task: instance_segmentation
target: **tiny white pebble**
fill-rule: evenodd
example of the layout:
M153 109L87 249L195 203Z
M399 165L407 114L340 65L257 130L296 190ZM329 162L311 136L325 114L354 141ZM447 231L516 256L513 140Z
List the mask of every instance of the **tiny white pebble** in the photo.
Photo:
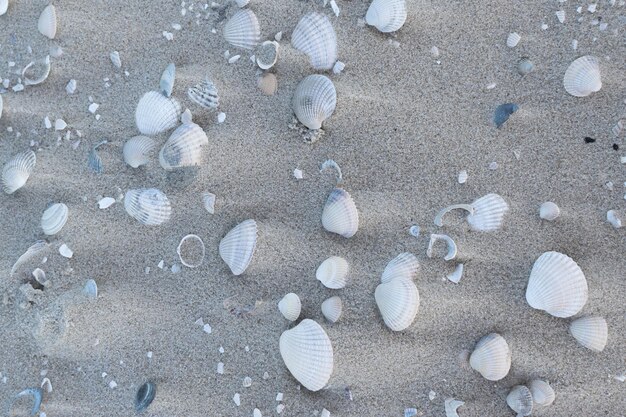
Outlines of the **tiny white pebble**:
M466 170L461 170L458 175L458 183L460 184L465 184L468 178L468 174Z
M250 377L245 377L242 384L244 388L245 387L250 387L252 385L252 381Z
M498 163L494 161L495 162L491 162L488 167L491 170L497 170L498 168Z
M208 334L211 334L212 330L210 324L206 323L203 327L203 331Z
M174 37L172 33L171 32L163 31L163 35L168 41L172 41Z
M279 393L281 392L277 393L276 400L277 401L283 401L283 393Z
M218 123L222 123L224 122L226 118L226 114L224 112L220 112L217 116L217 119Z
M276 41L280 41L282 38L283 32L281 31L275 34L274 38Z
M293 174L296 179L303 179L303 174L302 170L298 169L294 169Z
M217 365L217 373L220 374L224 374L224 364L223 362L219 362Z
M67 126L66 122L62 119L57 119L55 122L55 130L58 131L65 129Z
M283 404L279 404L278 406L277 404L276 411L279 415L280 414L284 411L285 407Z
M158 267L161 269L163 269L165 264L164 265L164 260L162 260L158 263Z
M117 387L117 383L113 380L109 382L109 386L111 389L115 389Z
M146 355L147 357L151 359L153 357L153 353L152 351L148 351Z
M109 197L105 197L100 200L99 199L98 205L100 209L105 209L109 207L115 203L116 202L114 198Z
M52 126L52 124L48 116L47 115L44 119L45 128L48 129L50 129Z
M95 114L98 108L99 108L99 104L95 103L93 103L89 105L88 109L90 113Z
M218 350L218 351L223 354L225 350L224 349L221 345L219 349Z

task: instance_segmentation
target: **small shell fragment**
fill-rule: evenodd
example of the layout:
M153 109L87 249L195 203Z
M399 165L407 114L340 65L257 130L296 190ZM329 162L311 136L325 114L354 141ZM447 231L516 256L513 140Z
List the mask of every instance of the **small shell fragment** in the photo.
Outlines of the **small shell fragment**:
M137 392L135 399L135 409L138 414L146 410L153 401L156 395L156 384L151 382L143 383Z
M203 194L202 192L202 200L205 210L211 214L214 214L215 210L215 207L216 195L212 193L208 192L204 192Z
M167 97L171 97L175 81L176 68L174 63L170 63L163 72L160 79L160 91Z
M460 407L465 404L463 401L458 400L451 398L447 398L444 403L446 417L459 417L457 410Z
M59 253L64 257L70 259L68 258L72 258L73 254L73 252L66 244L62 244L59 249Z
M466 170L461 170L458 175L458 183L460 184L464 184L466 183L468 178L468 174Z
M167 196L158 189L151 188L149 189L136 189L127 191L124 198L124 205L128 214L143 224L151 226L159 225L169 220L171 216L171 206Z
M498 130L509 118L509 117L519 109L519 105L512 103L504 103L506 104L499 105L496 109L494 113L494 122Z
M441 234L431 234L428 247L426 253L429 258L432 258L433 254L433 248L436 241L441 240L445 241L447 245L448 250L446 255L444 256L444 260L448 261L454 259L457 254L457 248L456 244L452 238L447 235Z
M30 62L23 70L22 75L23 82L25 86L32 86L40 84L44 82L48 78L51 68L50 57L49 55L44 58Z
M459 283L459 282L462 277L464 268L464 264L458 264L455 268L455 269L451 274L447 275L447 279L452 282L455 283Z
M277 92L278 84L276 75L272 73L265 73L259 77L257 81L257 85L263 94L270 96L275 94Z
M560 11L556 11L555 13L560 23L564 23L565 22L566 14L564 10L558 10Z
M214 83L207 78L201 83L189 88L187 92L189 98L197 104L204 108L209 109L216 109L219 104L219 99L218 90Z
M534 67L533 63L529 58L525 57L523 58L522 58L518 64L518 73L521 75L526 75L533 71Z
M92 279L88 279L90 280L87 280L83 288L83 294L84 294L90 299L96 299L98 294L98 290L97 283Z
M274 66L277 61L278 57L279 44L275 41L264 41L261 45L257 50L255 55L257 64L261 69L266 70Z
M40 388L27 388L22 391L13 397L8 407L8 414L6 414L10 416L17 415L23 415L25 414L32 417L38 414L40 410L41 405L43 398L43 390ZM25 410L15 410L15 404L20 398L28 396L32 397L32 406L30 406L30 410L28 414Z
M194 234L189 234L182 238L177 248L177 253L182 264L190 268L195 268L201 265L205 256L205 246L201 238Z
M622 222L620 218L618 216L616 211L614 210L608 210L606 216L607 222L609 222L613 227L617 229L622 227Z
M121 69L122 64L120 56L118 51L112 51L109 56L111 61L116 68Z

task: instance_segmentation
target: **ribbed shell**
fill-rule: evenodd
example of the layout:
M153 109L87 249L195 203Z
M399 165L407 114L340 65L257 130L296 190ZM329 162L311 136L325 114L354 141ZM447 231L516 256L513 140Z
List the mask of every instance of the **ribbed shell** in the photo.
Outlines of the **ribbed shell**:
M300 82L295 91L292 102L293 110L300 122L310 129L320 129L323 122L333 114L336 106L336 92L333 82L327 77L322 75L314 74L306 77Z
M295 321L299 317L301 310L301 301L299 297L294 293L289 293L284 296L278 303L278 309L287 320L291 321Z
M488 380L493 381L497 381L504 378L508 374L511 364L511 353L508 345L505 339L497 333L491 333L480 339L470 357L470 366Z
M277 41L264 41L259 48L255 54L256 58L256 62L259 67L264 70L270 69L277 62L279 45Z
M556 317L570 317L580 312L588 299L588 288L584 274L576 262L566 255L556 252L546 252L536 260L531 271L526 293L526 299L529 305L536 309L543 310Z
M257 81L257 85L261 92L266 95L270 95L270 96L275 94L278 88L278 84L276 75L272 73L265 73L259 77Z
M189 98L197 104L205 108L210 109L214 109L218 107L219 103L218 89L213 82L207 79L201 83L189 88L187 93Z
M221 257L229 267L234 275L240 275L245 271L252 259L255 250L257 238L257 223L252 219L248 219L239 224L227 233L227 234L221 241L219 247L219 252Z
M327 299L322 303L321 308L322 313L326 319L332 323L334 323L338 321L342 313L343 308L343 304L341 298L337 296L334 296Z
M533 407L533 398L529 389L525 386L521 385L518 385L513 387L507 396L507 403L510 408L517 413L518 417L523 416L527 416L531 415Z
M406 20L407 16L405 0L373 0L367 11L365 19L366 19L367 24L374 26L380 31L384 33L397 31L403 26Z
M573 337L583 346L595 352L600 352L605 348L608 337L608 328L605 319L601 317L593 317L589 316L580 318L572 322L569 329Z
M156 142L152 139L146 136L135 136L126 142L123 149L123 154L125 162L133 168L137 168L148 163L150 158L150 155L156 146Z
M54 39L57 29L57 20L56 11L54 6L50 4L44 8L39 18L38 23L38 29L40 33L50 39Z
M202 200L205 210L211 214L214 214L215 210L215 207L216 195L212 193L208 192L204 192L203 194L202 192Z
M150 136L155 135L175 127L178 122L182 110L179 103L173 98L169 98L156 91L149 91L140 100L137 106L135 117L137 127L142 134Z
M176 129L170 136L162 148L159 154L159 161L161 166L166 170L172 170L178 168L193 166L201 164L203 159L202 148L204 145L208 145L208 137L200 126L192 122L190 112L187 110L183 115L183 124Z
M333 350L331 342L323 328L316 321L305 319L293 328L282 333L279 342L280 352L286 366L293 376L306 388L312 391L317 391L323 388L328 382L333 370Z
M349 271L349 263L343 258L335 256L331 256L321 263L316 272L316 277L325 287L333 289L340 289L346 286L347 279L347 275Z
M166 97L170 97L172 93L175 81L176 68L174 63L170 63L166 68L162 74L160 80L160 90Z
M375 291L375 299L385 324L392 330L397 331L403 330L410 326L414 320L417 314L419 306L419 293L417 288L411 280L403 279L395 279L388 282L384 283L378 285Z
M322 215L322 224L325 229L330 232L335 233L347 238L354 236L358 229L359 221L358 211L354 202L349 193L344 190L336 187L330 194L324 207Z
M13 193L25 185L36 164L36 156L34 152L29 150L16 155L4 165L2 172L2 181L3 191L7 194L11 194Z
M337 41L335 32L329 18L325 15L315 12L311 12L302 17L294 30L292 34L291 41L293 47L303 52L309 57L312 67L318 70L327 70L332 68L337 58Z
M563 82L565 90L572 96L580 97L584 97L600 90L602 86L599 62L596 57L588 55L579 58L572 62L567 69L564 76Z
M400 254L389 262L385 268L382 275L381 280L382 284L388 282L394 279L403 279L412 280L416 277L419 266L419 263L415 255L407 252Z
M41 222L41 226L43 230L46 235L54 235L60 231L66 223L68 218L69 213L69 209L64 203L58 203L54 204L45 210L42 216Z
M151 188L149 189L135 189L127 191L124 198L124 205L128 214L143 224L148 225L159 225L169 220L171 216L171 208L170 203L165 194L157 189Z
M529 387L533 400L536 406L545 407L551 405L555 398L555 393L551 386L546 382L542 380L537 379L530 382Z
M505 200L497 194L488 194L478 199L470 204L474 209L474 213L468 216L467 220L473 230L485 232L494 231L500 228L502 225L505 213L508 211L509 207Z
M518 44L521 39L521 37L518 33L514 32L508 35L506 43L509 48L514 48Z
M260 27L256 15L249 9L243 9L236 12L225 25L223 29L223 36L227 42L234 46L250 50L255 48L258 44L260 40Z

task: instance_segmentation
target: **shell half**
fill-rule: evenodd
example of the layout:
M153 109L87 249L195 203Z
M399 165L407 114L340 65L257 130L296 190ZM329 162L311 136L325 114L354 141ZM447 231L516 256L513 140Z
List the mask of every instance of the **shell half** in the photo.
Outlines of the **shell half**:
M510 408L517 413L517 417L523 416L527 416L531 415L533 407L533 399L530 389L522 385L518 385L513 387L507 396L507 403Z
M136 136L128 140L123 147L123 156L126 163L133 168L137 168L140 166L148 164L152 152L156 146L156 142L152 139L146 136L140 136Z
M292 46L304 53L309 57L311 65L314 69L321 70L328 70L332 68L337 58L337 41L336 34L330 21L327 16L316 12L311 12L302 17L293 32L291 39Z
M34 152L29 150L16 155L4 165L2 172L2 181L3 191L7 194L11 194L13 193L25 185L36 164L36 156Z
M187 92L189 98L197 104L204 108L209 109L215 109L218 107L219 103L218 89L212 81L207 78L201 83L189 88Z
M604 318L600 317L593 317L589 316L580 318L574 321L570 325L569 330L573 337L583 346L593 351L598 352L603 351L606 345L608 337L608 327Z
M593 56L588 55L579 58L572 62L567 69L564 76L563 83L565 89L570 95L578 97L585 97L600 90L602 85L599 62L597 58Z
M54 204L45 210L42 216L41 222L41 226L45 234L50 236L54 235L60 231L66 223L69 215L69 209L64 203L58 203Z
M170 203L166 195L158 189L151 188L149 189L133 189L126 192L124 199L124 207L128 214L143 224L151 226L159 225L169 220L171 216L171 208Z
M301 310L301 301L299 297L294 293L289 293L284 296L278 303L278 309L287 320L291 321L295 321L299 317Z
M234 46L250 50L255 48L258 44L260 40L260 26L256 15L249 9L241 9L234 14L225 25L223 29L223 36L228 43Z
M160 151L159 156L160 166L166 170L172 170L178 168L200 165L203 159L202 151L202 147L209 144L208 137L202 128L198 125L192 122L190 110L186 110L183 116L183 124L176 129L170 136Z
M338 321L342 313L343 308L343 304L341 298L337 296L334 296L327 299L322 303L321 308L322 313L329 322L334 323Z
M219 253L234 275L240 275L246 270L252 259L256 247L257 237L257 225L256 221L252 219L248 219L239 224L229 231L224 238L220 241L219 248Z
M320 129L324 121L332 115L336 106L336 90L333 83L328 77L322 75L314 74L306 77L300 82L295 91L292 102L293 109L296 116L300 122L310 129Z
M494 231L502 227L504 216L509 209L508 205L504 199L498 194L488 194L476 200L470 204L473 208L474 212L467 216L467 220L473 230L484 232Z
M327 231L338 234L344 237L349 238L353 236L358 231L359 219L358 212L355 204L349 193L344 190L336 187L330 194L323 209L322 218L322 225Z
M402 331L411 325L417 314L419 306L419 293L417 288L411 280L401 279L395 279L388 282L384 283L378 285L375 292L375 300L385 323L391 330L398 331Z
M542 380L537 379L529 382L529 388L534 402L536 406L542 407L546 407L552 404L555 399L555 393L551 386L546 382Z
M398 255L388 263L384 270L380 282L385 283L395 279L404 279L412 281L417 276L417 272L420 264L414 254L406 252Z
M54 39L57 29L57 18L56 11L55 7L50 3L49 5L45 7L40 16L38 22L38 29L40 33L50 39Z
M380 31L384 33L393 32L399 30L405 23L407 16L405 0L373 0L367 11L365 19L367 24L374 26Z
M492 381L497 381L504 378L508 374L511 364L511 352L505 339L500 335L496 333L491 333L480 339L470 357L470 366L481 374L486 379Z
M316 271L316 277L325 287L333 289L340 289L345 287L349 270L349 264L345 259L337 256L333 256L328 258L320 264Z
M149 91L140 100L137 106L135 117L137 127L142 134L150 136L156 135L172 128L177 125L182 110L178 101L173 98L169 98L156 91Z

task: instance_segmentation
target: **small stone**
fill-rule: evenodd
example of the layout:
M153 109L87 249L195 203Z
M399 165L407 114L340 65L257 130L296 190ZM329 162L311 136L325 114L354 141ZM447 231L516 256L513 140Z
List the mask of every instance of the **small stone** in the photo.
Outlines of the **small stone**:
M109 56L111 61L116 68L120 69L122 65L120 56L118 51L112 51Z
M44 124L46 129L50 129L52 126L52 124L47 115L44 119Z
M206 323L203 327L203 331L208 334L211 334L212 330L210 324Z
M591 13L595 13L597 6L597 4L590 4L589 6L588 4L587 10Z
M416 417L417 415L417 409L413 408L408 408L404 410L404 417Z
M277 33L276 34L274 37L275 40L279 42L282 38L283 32L281 31Z
M617 229L622 227L622 223L615 210L609 210L606 216L607 220L613 227Z
M204 322L202 317L201 317L195 321L195 324L200 326L204 326Z
M223 354L225 350L224 349L221 345L219 349L218 348L219 353Z
M19 92L24 90L24 86L20 83L21 84L17 84L11 88L15 92Z
M115 389L117 387L117 383L113 380L111 380L108 385L111 389Z
M302 179L303 179L303 174L302 170L298 169L294 169L293 174L295 178L299 180Z
M217 116L217 120L220 124L224 122L226 118L226 114L224 112L220 112Z

